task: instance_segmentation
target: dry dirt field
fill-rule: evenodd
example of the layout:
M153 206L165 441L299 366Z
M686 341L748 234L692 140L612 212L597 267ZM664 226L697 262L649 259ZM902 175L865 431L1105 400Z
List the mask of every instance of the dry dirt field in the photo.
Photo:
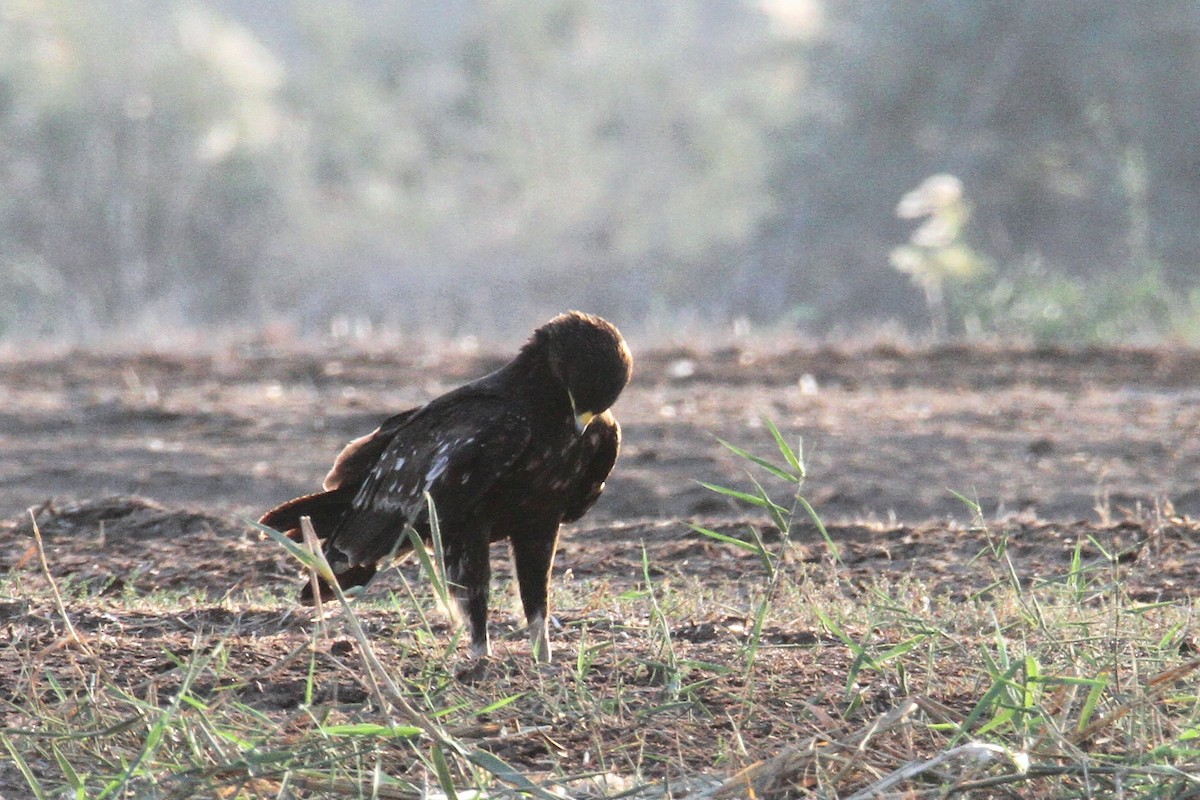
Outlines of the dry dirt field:
M737 346L698 352L685 349L638 351L634 381L613 410L625 429L622 454L603 498L590 515L565 531L552 589L558 651L574 661L584 638L614 628L613 615L587 606L598 584L614 597L644 589L647 575L677 587L715 587L735 598L740 582L761 581L755 557L692 532L690 522L733 534L751 524L770 542L774 532L761 514L703 488L698 481L748 488L747 464L720 446L719 438L768 456L775 447L760 418L769 416L789 438L802 437L809 475L803 489L841 549L846 584L881 576L920 583L934 598L963 598L995 579L973 560L998 530L1008 536L1008 552L1021 576L1062 574L1081 540L1088 559L1101 547L1129 551L1116 567L1131 596L1149 602L1194 597L1200 570L1200 353L1179 349L1010 349L956 346L914 350L892 347L780 349ZM17 729L28 693L48 691L40 675L79 664L60 642L64 627L47 595L27 509L39 520L49 573L65 587L69 615L115 685L146 688L207 631L230 638L237 675L253 674L238 700L264 713L287 715L306 702L306 660L272 669L312 631L312 617L284 601L295 589L297 570L286 554L241 521L289 497L314 490L340 446L390 415L500 365L498 356L455 352L418 353L273 350L247 346L209 355L69 353L47 358L0 358L0 676L0 727ZM722 712L739 678L714 678L702 686L704 713L670 706L632 738L631 730L597 729L523 700L520 713L544 734L493 748L521 769L586 772L600 753L651 777L669 778L683 767L712 771L716 757L698 744L734 725L741 753L722 762L727 774L796 740L805 720L837 706L851 656L818 626L773 617L765 630L760 669L772 688L752 723ZM607 669L590 672L588 692L625 691L631 699L628 719L646 721L634 700L661 694L663 683L639 644L656 624L651 610L633 600L622 630L597 657ZM744 612L725 603L677 601L670 613L670 639L689 663L722 665L745 635ZM499 639L498 666L457 691L536 692L539 676L530 674L518 617L500 601L491 616ZM383 606L363 613L385 657L405 634L403 618ZM790 563L820 565L827 550L814 525L797 523ZM318 697L361 706L366 691L344 672L317 682ZM0 796L25 797L21 775L0 763ZM138 608L135 599L165 594L174 605ZM978 503L989 530L981 528L957 492ZM372 592L382 596L404 576L391 573ZM330 646L331 659L355 648L341 639ZM938 701L953 708L957 689L948 689ZM408 663L398 669L411 678L425 667ZM882 695L863 708L886 708Z

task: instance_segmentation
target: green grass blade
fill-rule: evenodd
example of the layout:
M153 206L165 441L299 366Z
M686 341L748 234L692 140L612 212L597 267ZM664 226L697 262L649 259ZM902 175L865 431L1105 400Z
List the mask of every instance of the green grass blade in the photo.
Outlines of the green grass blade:
M754 544L755 550L760 559L766 573L769 582L774 583L777 574L775 564L778 557L768 549L764 540L756 527L752 524L748 524L747 527Z
M780 452L788 463L792 467L793 473L790 477L792 481L798 482L806 476L806 469L803 462L802 439L796 450L793 450L772 420L764 415L761 419L772 435Z
M714 484L698 481L700 485L709 490L744 502L757 507L766 508L775 504L769 500L765 500L759 496L738 490Z
M1091 688L1089 690L1081 710L1079 720L1076 729L1081 732L1092 721L1099 703L1108 685L1107 679L1093 679Z
M435 742L431 747L431 757L439 785L447 800L459 800L447 760L443 751Z
M9 754L17 768L24 778L34 796L38 800L44 800L47 796L39 781L21 753L13 744L7 735L0 731L0 740Z
M467 759L472 763L481 768L501 781L510 785L541 800L562 800L559 796L548 791L539 786L518 770L498 756L485 750L473 750L467 754Z
M1116 555L1098 541L1093 534L1088 534L1087 539L1097 550L1101 555L1102 559L1110 563L1116 563Z
M875 664L881 665L891 660L907 654L918 645L927 640L929 636L922 634L923 635L914 636L890 647L878 655L874 657Z
M522 692L517 694L508 696L500 699L475 712L476 716L492 713L503 708L524 697L529 693Z
M838 565L844 569L846 566L840 555L840 549L833 540L820 516L808 500L802 496L797 495L797 501L805 511L814 524L825 543L830 553Z
M428 511L431 540L434 550L434 555L438 569L438 575L445 576L445 552L439 517L433 497L429 491L424 491L424 497ZM445 592L444 584L441 591Z
M771 515L773 522L781 533L785 535L789 530L790 525L789 520L790 512L786 509L773 502L764 488L759 481L750 476L750 479L758 492L758 496L763 502L761 507L766 508Z
M791 483L797 482L799 477L767 460L733 444L719 438L716 440L736 455L755 464L781 479Z
M242 521L265 534L283 548L306 568L314 571L325 581L333 583L336 579L324 558L318 558L306 548L293 541L285 535L256 521L242 517Z
M972 499L966 495L955 490L947 487L947 489L952 495L966 506L972 513L972 527L979 529L986 529L982 509L978 501Z
M1013 679L1018 671L1023 668L1024 664L1018 661L1010 665L1004 674L995 679L990 687L978 701L958 727L958 731L948 746L954 746L970 733L979 720L999 705L999 701L1009 690ZM990 728L995 726L990 723L986 727Z
M1010 706L1000 706L992 719L980 726L975 732L975 736L982 736L1005 725L1013 722L1016 717L1016 710Z
M318 730L324 735L338 737L372 737L388 739L401 739L414 738L422 734L423 730L417 726L407 725L386 725L374 723L347 723L324 726L320 726Z
M1067 580L1068 585L1074 593L1078 602L1085 588L1084 577L1082 571L1082 557L1083 539L1078 539L1074 547Z
M759 548L756 543L748 541L732 536L712 530L694 523L689 523L689 527L694 531L702 535L723 543L729 544L751 552L757 552Z
M439 571L419 535L411 525L407 525L404 529L412 544L414 554L437 596L443 608L450 608L450 598L449 587L443 573Z
M1035 714L1039 695L1039 683L1041 679L1041 666L1032 654L1025 654L1025 679L1021 687L1020 702L1022 708L1026 713Z
M843 631L825 612L819 605L814 605L813 610L818 619L831 634L840 641L857 657L865 656L865 651L862 646Z
M662 644L662 649L666 655L669 687L677 687L678 681L678 665L672 633L671 626L660 606L654 588L650 572L650 563L647 549L643 541L642 546L642 571L644 580L647 587L651 610L651 619L655 625L655 631Z

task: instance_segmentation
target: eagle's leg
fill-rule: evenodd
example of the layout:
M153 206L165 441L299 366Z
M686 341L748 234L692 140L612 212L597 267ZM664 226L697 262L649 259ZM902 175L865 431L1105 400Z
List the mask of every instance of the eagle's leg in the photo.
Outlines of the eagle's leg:
M551 650L548 634L548 601L549 583L557 542L557 530L548 535L528 535L511 539L511 547L522 604L527 620L533 657L540 662L547 663L551 662Z
M487 539L474 536L448 537L444 553L446 573L449 589L469 627L471 638L471 654L477 657L489 656L491 652L487 626L487 619L490 582L490 566Z

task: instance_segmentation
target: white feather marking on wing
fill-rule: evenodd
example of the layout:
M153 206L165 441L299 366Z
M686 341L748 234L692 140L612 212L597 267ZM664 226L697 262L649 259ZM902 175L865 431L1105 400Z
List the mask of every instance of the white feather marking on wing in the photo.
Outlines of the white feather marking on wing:
M382 491L376 493L374 504L382 510L390 512L396 511L402 507L404 499L401 492L401 481L398 475L390 475L381 487Z
M442 442L438 447L434 455L434 459L426 475L426 488L430 487L437 479L445 471L449 464L449 452L452 447L460 445L462 442Z

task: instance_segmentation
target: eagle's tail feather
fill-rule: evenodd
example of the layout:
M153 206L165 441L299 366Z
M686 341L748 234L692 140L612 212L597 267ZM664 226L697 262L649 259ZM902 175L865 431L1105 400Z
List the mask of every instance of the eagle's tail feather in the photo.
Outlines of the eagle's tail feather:
M324 540L337 529L349 509L358 487L343 486L333 490L302 496L284 503L270 510L260 519L260 523L283 533L298 542L302 541L300 519L306 516L310 518L319 539ZM351 566L337 573L338 583L346 594L354 594L353 590L366 585L374 576L377 570L375 564ZM317 579L321 601L330 601L336 598L332 588L322 577ZM312 581L307 581L301 591L300 601L307 605L314 605L315 601Z
M350 507L354 492L347 487L303 496L284 503L268 511L259 521L262 524L284 533L296 541L301 541L300 519L305 516L310 517L318 537L322 539L332 532Z

